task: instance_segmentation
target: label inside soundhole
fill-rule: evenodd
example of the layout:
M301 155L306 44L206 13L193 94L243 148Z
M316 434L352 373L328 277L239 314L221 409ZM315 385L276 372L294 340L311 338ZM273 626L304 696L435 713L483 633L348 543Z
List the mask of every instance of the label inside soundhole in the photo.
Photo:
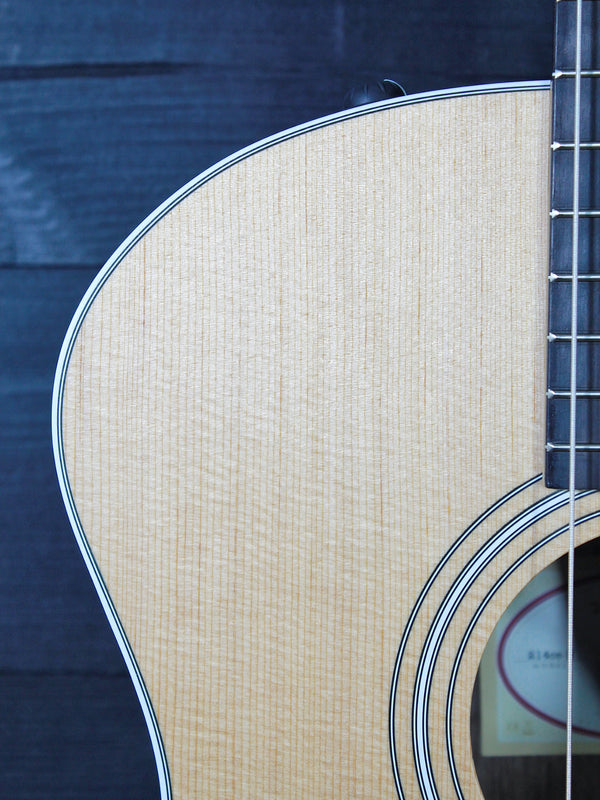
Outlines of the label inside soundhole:
M553 565L529 585L535 596L518 612L513 612L496 648L496 666L486 663L490 681L501 681L496 690L496 708L481 707L492 717L486 731L490 737L490 742L481 742L485 754L496 755L503 752L494 739L494 733L501 742L532 745L533 752L553 752L554 748L543 746L558 742L562 745L566 723L567 641L567 599L562 570L557 565ZM573 722L576 735L574 742L576 752L599 751L600 741L587 741L600 738L600 695L597 681L596 654L588 651L589 639L579 639L574 646L574 677ZM575 589L576 605L580 612L579 625L582 634L598 627L600 602L600 580L595 576L577 582ZM556 580L559 584L553 588L544 588L543 583L552 585ZM517 702L517 708L510 702L511 698ZM541 725L540 721L548 722L551 726Z
M566 737L567 618L566 559L561 559L548 567L526 586L503 615L489 641L480 665L472 706L471 727L474 761L485 799L545 797L564 798L564 757ZM577 779L592 796L600 765L600 709L600 545L595 541L577 549L575 590L573 748L579 772Z

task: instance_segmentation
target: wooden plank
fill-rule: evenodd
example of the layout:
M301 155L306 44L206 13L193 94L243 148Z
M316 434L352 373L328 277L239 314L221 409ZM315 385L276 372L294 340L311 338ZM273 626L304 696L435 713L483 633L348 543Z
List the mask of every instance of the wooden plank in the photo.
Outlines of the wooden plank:
M0 562L2 573L0 584L0 670L44 671L53 670L123 673L123 664L73 538L57 488L50 436L50 404L53 375L60 345L69 320L82 294L94 275L96 270L55 270L0 270L0 334L3 344L0 350L0 424L3 430L0 464L2 502L0 506Z
M5 399L15 392L22 393L29 390L46 394L49 399L58 352L74 310L85 290L97 272L97 268L77 269L49 269L41 268L28 270L0 269L0 334L3 346L0 352L0 391ZM10 428L4 428L3 435L13 435L18 439L16 431Z
M78 66L107 64L136 65L198 64L236 68L242 94L248 71L298 71L306 67L358 74L385 66L404 75L423 76L421 87L436 74L446 80L454 74L463 76L522 74L529 79L539 77L541 50L547 76L551 70L551 13L545 0L532 0L528 3L488 3L472 0L459 4L427 0L398 7L397 3L356 0L338 0L334 3L283 3L273 0L251 3L235 0L225 4L179 0L167 4L152 0L142 3L107 0L102 3L61 0L45 4L30 0L5 0L2 7L3 23L0 33L0 66L7 70L55 65Z
M282 4L274 0L256 3L235 0L225 5L207 2L191 3L180 0L166 4L152 0L143 4L110 0L101 4L62 0L42 7L33 0L11 0L4 11L5 21L0 47L0 63L12 65L84 64L103 63L131 64L146 63L201 63L219 66L244 63L244 54L253 53L264 66L282 65L299 59L314 61L314 53L331 53L343 19L335 4Z
M341 108L344 88L338 83L337 97L330 97L330 87L313 90L312 81L299 82L290 92L288 77L283 75L246 77L247 97L239 97L239 76L231 70L186 76L123 77L111 80L85 79L11 82L4 84L0 102L0 156L5 167L0 174L0 199L5 235L1 253L5 264L99 264L107 258L131 230L164 199L194 176L231 152L277 131Z
M123 672L123 663L76 546L57 490L48 432L48 396L15 393L8 403L3 396L1 421L14 426L15 435L4 437L0 463L3 477L0 523L3 534L0 543L0 560L2 564L2 579L0 583L0 670L32 670L95 671L115 674Z
M63 800L113 800L118 797L133 800L154 800L158 798L156 771L144 722L127 676L105 676L89 672L80 674L2 674L0 698L0 764L3 797L45 800L56 798Z

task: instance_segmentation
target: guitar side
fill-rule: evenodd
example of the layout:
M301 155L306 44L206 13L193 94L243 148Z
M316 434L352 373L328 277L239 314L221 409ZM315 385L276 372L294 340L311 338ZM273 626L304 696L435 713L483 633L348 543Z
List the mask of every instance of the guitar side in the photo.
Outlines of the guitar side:
M107 265L82 302L61 353L54 398L55 453L63 494L80 546L132 673L153 740L163 798L348 798L481 797L468 745L470 697L483 647L503 609L532 576L567 547L555 534L567 521L564 497L542 488L546 293L550 93L544 84L455 91L409 98L319 121L250 148L191 183L140 227ZM579 499L580 516L594 518L598 501L593 494ZM593 536L592 523L578 525L580 541Z

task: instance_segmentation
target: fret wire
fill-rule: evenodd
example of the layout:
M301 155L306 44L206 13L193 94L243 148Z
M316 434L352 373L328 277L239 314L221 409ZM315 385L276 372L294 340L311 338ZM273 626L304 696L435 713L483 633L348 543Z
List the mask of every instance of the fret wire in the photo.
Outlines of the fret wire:
M576 71L572 70L555 70L551 76L556 80L564 78L576 78ZM580 74L582 78L596 78L600 77L600 70L592 69L594 70L581 70Z
M576 212L570 209L566 210L552 209L550 215L553 219L559 217L563 217L571 218L575 216L579 218L595 218L600 217L600 209L595 209L577 210Z
M566 443L556 443L548 442L545 449L549 452L567 452L571 450L571 445ZM600 452L600 444L594 443L590 443L588 444L578 444L575 448L577 452Z
M572 342L572 334L559 334L549 333L547 338L550 343L559 342ZM578 334L576 338L576 342L596 342L600 341L600 334Z
M556 142L556 141L552 143L551 148L554 151L561 149L568 150L573 150L575 146L573 142ZM582 149L589 150L596 149L600 149L600 142L583 142L578 146Z
M571 397L571 392L564 390L557 390L547 389L546 395L548 399L563 399ZM587 391L576 391L576 398L589 399L600 398L600 391L591 390Z
M557 273L551 272L548 277L550 282L565 282L572 281L573 277L571 273ZM595 273L591 274L578 274L577 280L580 282L593 282L600 281L600 274Z

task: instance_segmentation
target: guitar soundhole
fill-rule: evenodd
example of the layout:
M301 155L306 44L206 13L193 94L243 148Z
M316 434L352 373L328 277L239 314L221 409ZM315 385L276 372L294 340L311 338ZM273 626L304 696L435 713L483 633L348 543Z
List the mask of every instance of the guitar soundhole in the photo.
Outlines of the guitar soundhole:
M485 800L537 800L562 800L565 790L566 645L566 559L560 559L537 576L517 597L499 622L487 646L479 668L471 705L471 734L474 764ZM596 795L600 768L600 540L595 540L576 549L575 625L573 798L583 800Z

